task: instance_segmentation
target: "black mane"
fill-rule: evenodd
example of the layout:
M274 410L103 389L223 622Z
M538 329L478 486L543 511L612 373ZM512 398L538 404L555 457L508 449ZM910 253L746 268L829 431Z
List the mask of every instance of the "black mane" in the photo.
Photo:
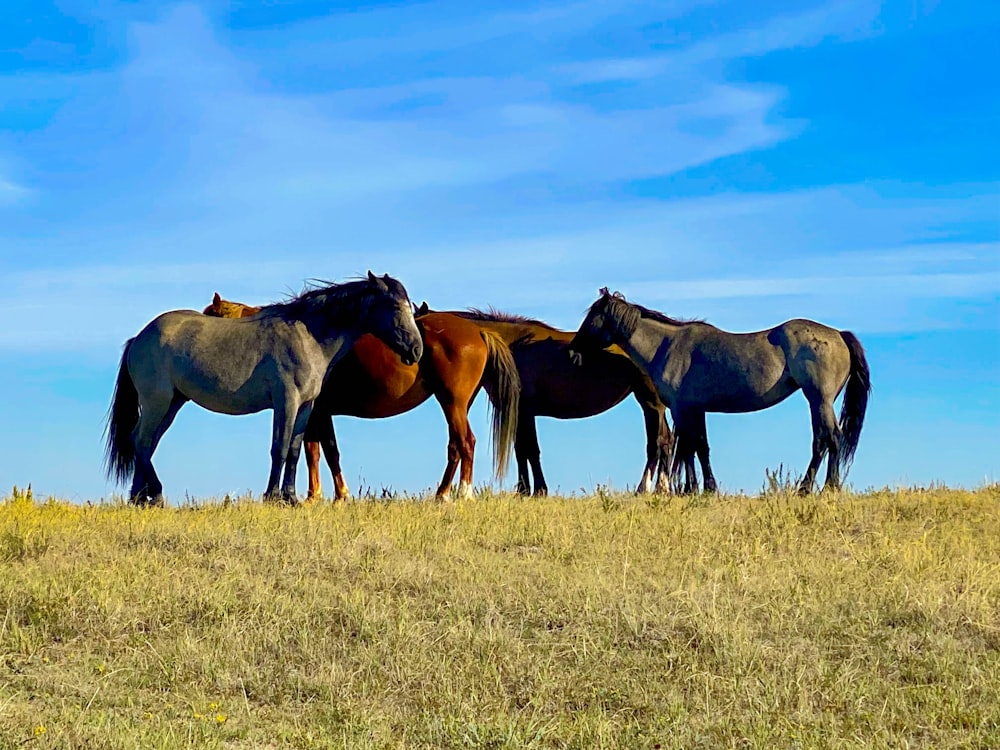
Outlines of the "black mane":
M628 303L639 310L642 317L677 326L682 326L694 323L700 323L705 321L698 319L686 319L674 318L636 303Z
M530 325L537 326L552 330L558 330L549 324L539 320L521 315L500 311L490 307L487 312L477 308L469 308L465 311L458 311L454 313L462 318L481 321L500 322Z
M674 318L641 305L629 302L621 292L610 293L605 290L601 296L591 307L588 313L602 307L611 320L618 334L627 339L634 333L640 319L645 318L675 326L684 326L704 322L699 320L689 320Z
M339 283L315 279L307 282L303 291L285 300L262 307L258 315L279 317L285 319L296 319L321 313L338 317L360 318L366 315L377 296L381 296L379 287L366 277ZM377 279L387 285L389 295L403 300L407 299L404 287L396 280L390 277L381 277Z

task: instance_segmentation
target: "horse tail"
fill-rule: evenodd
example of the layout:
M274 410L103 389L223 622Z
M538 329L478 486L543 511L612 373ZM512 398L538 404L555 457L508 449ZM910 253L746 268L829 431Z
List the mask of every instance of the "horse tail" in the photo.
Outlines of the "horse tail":
M870 371L861 342L854 334L848 331L841 331L840 335L849 349L851 366L841 410L840 419L841 441L839 457L842 471L845 475L852 462L858 445L871 391Z
M111 404L108 411L105 433L107 437L105 455L106 476L124 484L135 469L135 449L132 433L138 422L139 414L138 394L131 376L128 371L127 358L134 339L129 339L124 346Z
M481 329L480 333L487 347L488 356L484 382L491 403L492 419L492 441L495 477L500 481L504 478L516 434L521 384L517 367L510 348L502 337L493 331Z

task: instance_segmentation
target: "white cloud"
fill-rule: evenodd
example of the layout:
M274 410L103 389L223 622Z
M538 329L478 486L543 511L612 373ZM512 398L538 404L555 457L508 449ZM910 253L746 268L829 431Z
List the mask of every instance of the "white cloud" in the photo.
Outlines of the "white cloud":
M149 259L169 257L169 248L182 243L203 257L212 256L217 237L180 234L142 242L129 237L141 261L17 271L5 275L6 291L0 302L0 318L19 322L0 330L0 349L60 348L79 349L115 347L163 310L207 305L213 292L249 303L269 302L300 289L302 280L315 276L340 279L372 269L393 274L405 283L415 302L427 299L437 310L491 305L542 317L561 327L573 328L601 285L619 289L637 301L680 316L703 317L721 326L743 330L771 325L783 319L805 315L861 331L914 330L984 325L995 328L1000 290L1000 243L943 241L935 235L950 223L987 218L994 204L988 187L960 201L948 195L883 198L870 186L845 186L784 194L721 197L615 207L576 218L576 227L567 230L543 215L530 233L501 240L465 239L397 243L374 253L363 246L339 252L333 264L321 247L269 259L157 263Z

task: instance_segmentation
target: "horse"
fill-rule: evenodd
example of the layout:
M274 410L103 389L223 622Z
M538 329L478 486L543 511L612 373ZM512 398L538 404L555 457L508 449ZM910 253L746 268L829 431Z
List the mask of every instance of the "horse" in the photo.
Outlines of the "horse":
M107 420L105 461L108 476L123 484L132 474L129 502L139 505L162 505L162 486L150 461L157 445L183 405L190 400L214 412L242 415L272 409L274 413L270 455L271 463L265 499L295 503L295 471L305 428L330 366L342 358L361 335L372 332L410 364L419 360L424 349L406 290L400 282L386 275L378 278L370 272L367 279L312 287L287 301L262 308L256 316L238 320L208 317L190 309L162 313L125 344ZM278 482L284 466L284 476L279 493Z
M708 447L705 412L744 413L769 408L801 389L809 404L812 423L812 458L797 490L804 495L811 492L820 463L829 454L824 489L838 490L853 460L858 445L871 391L870 371L862 345L855 335L806 319L792 319L773 328L750 333L731 333L701 321L682 321L627 301L623 295L603 289L585 316L570 346L577 355L618 345L652 381L664 403L669 404L677 437L678 460L690 466L694 452L701 450L707 463ZM832 405L843 390L844 395L838 424ZM686 490L691 491L689 474Z
M574 366L569 355L569 345L574 333L560 330L539 320L492 310L471 309L449 313L471 321L485 330L495 332L510 346L521 382L521 393L514 450L518 469L517 493L531 495L531 479L534 475L534 496L547 496L548 490L542 469L535 419L539 416L570 419L590 417L605 412L632 394L642 408L646 437L646 461L636 492L647 493L653 490L655 475L657 491L670 491L668 482L673 436L665 418L665 409L649 379L633 364L621 349L614 348L589 358L583 367ZM417 312L429 311L425 303Z
M309 475L309 499L318 499L322 493L319 464L321 446L333 476L335 500L351 496L343 475L332 417L337 414L377 419L405 413L435 396L444 413L449 435L445 473L435 493L439 500L447 498L460 463L458 496L465 498L472 494L473 465L476 440L469 422L468 411L481 386L485 383L492 406L492 431L495 473L499 479L504 475L516 429L520 388L517 369L509 347L500 337L452 314L424 312L415 318L426 352L417 365L407 364L375 336L365 335L356 340L353 350L334 366L315 406L304 437ZM223 318L255 315L259 308L223 299L217 292L204 314Z

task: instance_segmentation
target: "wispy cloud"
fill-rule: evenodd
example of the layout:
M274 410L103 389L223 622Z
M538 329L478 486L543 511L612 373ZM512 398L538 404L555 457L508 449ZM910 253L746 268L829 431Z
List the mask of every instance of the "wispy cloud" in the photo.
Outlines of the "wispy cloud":
M975 296L995 281L988 266L941 262L914 270L901 258L917 244L936 242L935 253L959 253L970 244L955 228L989 219L997 188L973 185L962 199L910 190L894 201L866 185L661 202L622 195L619 186L637 178L665 175L782 142L799 127L776 116L782 89L730 80L723 69L725 60L869 32L875 7L869 2L833 2L796 15L767 18L745 30L703 35L664 54L602 59L579 53L567 64L564 40L609 23L662 20L698 7L696 2L645 4L586 2L531 10L468 11L454 21L466 34L445 34L415 7L346 17L341 14L264 31L221 29L196 5L179 6L128 26L129 54L123 66L85 76L54 76L30 81L62 103L53 117L24 138L23 154L45 186L19 234L15 223L0 232L0 257L22 259L4 310L12 315L57 292L66 301L46 308L30 334L7 332L0 345L19 346L46 335L78 347L119 337L164 308L198 305L213 290L255 301L272 297L308 276L342 277L377 265L412 282L414 295L440 306L494 303L556 314L555 300L577 304L579 291L610 283L659 285L673 300L764 299L808 294L818 278L852 279L865 288L882 282L917 298L939 289ZM309 52L298 41L335 59L356 47L376 56L380 45L414 61L413 68L372 69L364 86L341 74L309 79ZM469 66L472 41L522 33L539 57L518 76L484 58ZM651 88L610 87L599 96L583 96L578 84L656 77ZM459 49L432 74L421 63L430 49ZM134 316L113 330L98 323L124 302ZM272 67L275 58L294 68L305 85L295 90ZM850 255L879 250L888 254L855 272ZM12 77L0 78L0 96L27 96ZM92 259L67 272L48 270L80 256ZM540 282L544 292L522 282L526 276ZM283 51L260 62L273 44ZM369 46L378 29L384 38Z
M845 0L819 5L805 12L769 18L758 26L720 34L676 48L665 54L653 53L641 56L596 58L564 65L561 69L577 83L604 83L616 81L638 81L664 76L677 77L694 73L710 63L716 67L737 58L759 56L772 52L817 44L827 39L854 39L874 33L874 22L878 15L879 4L870 0Z
M0 205L8 204L13 204L22 200L32 193L28 188L24 187L2 177L0 177Z
M458 60L443 66L444 75L425 75L398 85L383 79L365 88L335 77L323 90L293 91L267 80L239 32L222 36L202 11L188 4L129 27L130 55L122 67L87 75L34 77L29 86L48 92L59 105L50 119L22 139L22 155L46 184L38 214L58 216L77 236L135 232L134 223L168 237L197 214L198 234L225 225L230 245L218 244L218 256L254 254L244 235L262 245L279 236L314 247L322 231L340 239L363 230L392 234L401 217L425 211L428 198L436 196L435 212L448 211L472 189L510 193L512 185L536 197L554 185L577 189L672 172L779 142L792 131L772 114L781 92L771 88L733 84L719 78L701 81L681 95L651 96L640 102L612 99L595 106L560 88L548 63L521 77L488 68L471 77ZM546 34L518 13L502 14L504 24L530 29L544 58ZM576 5L547 7L554 32L571 33L575 22L563 27L562 16L575 17ZM592 22L639 5L587 3ZM11 102L28 95L8 76L0 84ZM496 34L489 14L470 16L462 22ZM345 43L342 35L315 41L335 56ZM187 246L177 242L170 252L189 261L195 258ZM387 31L391 40L411 34L409 26ZM310 238L295 237L310 226ZM522 201L517 210L536 210ZM678 13L687 3L667 8Z
M316 249L267 260L167 262L171 245L186 244L194 256L212 256L217 237L180 232L165 238L129 238L114 241L143 251L136 260L108 265L86 264L8 273L0 317L23 322L0 331L0 349L115 347L162 310L206 305L213 291L251 303L271 301L300 288L303 279L314 276L345 278L372 269L401 277L415 301L426 300L439 309L492 305L537 315L569 328L600 286L608 285L673 314L705 318L730 328L765 327L788 317L807 316L863 331L996 326L997 301L1000 297L1000 245L997 241L969 242L949 236L948 228L990 217L997 189L981 185L963 199L918 187L905 199L898 184L891 199L864 185L783 194L735 195L611 207L582 219L577 213L571 228L560 214L542 215L520 236L486 240L468 232L454 240L408 242L403 235L374 255L363 247L338 251L334 263ZM967 308L936 309L945 299L979 308L973 317Z

